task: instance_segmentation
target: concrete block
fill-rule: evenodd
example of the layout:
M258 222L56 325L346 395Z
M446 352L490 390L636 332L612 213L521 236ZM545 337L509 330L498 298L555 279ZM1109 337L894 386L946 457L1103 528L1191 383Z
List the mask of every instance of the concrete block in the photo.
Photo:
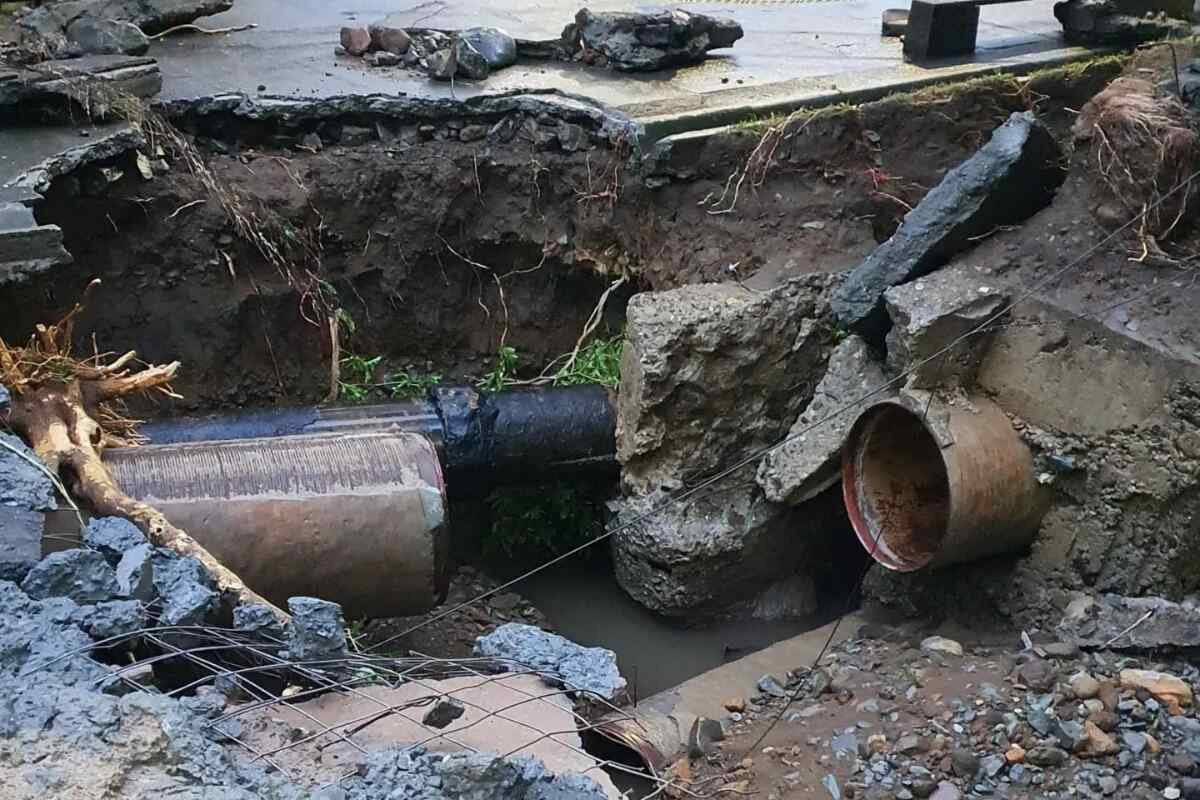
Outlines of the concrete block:
M807 501L837 482L840 474L841 448L846 435L863 407L895 395L895 387L889 387L858 406L825 420L844 406L884 387L888 380L881 363L863 338L852 335L834 349L824 376L816 388L812 402L799 416L788 433L788 441L761 461L756 478L768 500L796 505Z

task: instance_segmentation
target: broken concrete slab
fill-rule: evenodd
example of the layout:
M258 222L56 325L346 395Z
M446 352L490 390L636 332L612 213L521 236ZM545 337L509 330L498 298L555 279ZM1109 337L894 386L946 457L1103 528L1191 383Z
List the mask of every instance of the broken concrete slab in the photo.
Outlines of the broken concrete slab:
M622 499L609 505L617 514L611 523L614 570L620 587L639 603L664 616L698 621L752 608L757 594L774 581L795 573L813 556L816 531L809 513L803 515L789 507L768 502L755 484L742 482L734 488L700 495L683 503L666 505L666 492Z
M233 6L233 0L67 0L63 2L43 4L20 17L20 24L24 28L44 36L64 33L70 24L85 17L121 21L133 24L148 34L155 34L174 26L189 23L199 18L227 11Z
M20 582L43 556L42 539L46 522L46 514L56 509L55 490L47 474L36 466L39 462L33 452L18 437L0 432L0 540L4 545L0 550L0 580Z
M346 649L345 625L341 608L338 604L310 597L293 597L288 600L288 609L292 617L289 632L288 649L290 657L298 661L316 661L345 658Z
M677 10L642 13L612 12L594 13L585 8L578 12L574 22L564 30L563 39L569 51L581 50L585 58L593 52L601 55L609 66L621 71L651 71L690 64L703 60L709 51L730 47L743 36L743 29L735 21Z
M90 550L72 549L52 553L33 567L21 583L21 589L32 599L44 599L58 597L66 597L79 604L92 604L114 599L118 593L118 586L113 570L101 554Z
M124 21L85 15L69 23L65 31L67 41L85 54L111 54L142 55L149 49L150 39L136 25Z
M162 78L155 60L142 56L114 55L92 55L79 58L48 60L17 70L15 79L0 81L0 107L15 111L20 104L59 100L64 97L86 101L90 117L95 120L108 119L111 114L111 100L106 99L104 89L112 97L127 95L150 98L162 89Z
M889 289L916 279L941 267L955 254L972 246L972 239L995 231L998 227L1020 222L1048 204L1063 179L1058 145L1047 128L1030 112L1014 113L972 157L948 173L904 219L896 233L848 274L834 294L832 305L839 323L878 344L889 328L882 295Z
M695 477L705 475L778 440L806 406L821 375L831 347L832 331L828 298L837 276L809 274L764 293L729 283L686 286L668 291L634 295L627 309L626 343L623 351L616 437L623 487L635 494L646 494L662 487L676 488Z
M840 476L841 446L861 407L895 395L881 362L864 339L852 334L832 351L825 374L815 389L813 399L788 432L787 441L760 461L756 477L768 500L795 505L805 502L836 483ZM868 397L862 406L847 408L848 404Z
M895 375L914 370L905 380L905 387L911 389L930 389L940 385L956 385L968 387L974 382L980 363L991 342L992 330L979 327L995 319L1009 304L1010 292L995 277L976 267L956 265L915 281L887 290L883 296L892 326L886 337L888 366ZM945 353L932 358L953 343L954 347ZM970 332L970 338L958 341Z
M1190 8L1183 14L1184 19L1173 19L1163 14L1150 14L1148 6L1141 9L1130 8L1132 3L1113 0L1065 0L1054 5L1053 13L1062 26L1064 39L1073 43L1098 45L1131 44L1148 41L1185 37L1191 35L1191 26L1185 19L1190 16Z
M128 635L145 627L147 619L145 605L137 600L113 600L90 605L81 605L71 619L97 641Z
M506 623L491 633L477 639L474 648L475 655L500 660L500 665L515 671L518 665L535 670L546 678L559 680L570 689L594 694L609 701L619 699L625 689L626 682L619 673L614 652L601 647L584 647L561 636L544 631L534 626L518 623Z
M1124 650L1167 650L1200 647L1200 608L1155 597L1127 597L1110 594L1095 596L1078 596L1069 604L1056 630L1060 638L1079 647Z

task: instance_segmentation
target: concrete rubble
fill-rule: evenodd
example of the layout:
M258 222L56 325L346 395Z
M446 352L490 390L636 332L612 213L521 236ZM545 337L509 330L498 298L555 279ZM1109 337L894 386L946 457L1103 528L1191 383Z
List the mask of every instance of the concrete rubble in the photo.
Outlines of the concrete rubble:
M1070 603L1055 630L1061 639L1083 648L1101 648L1118 650L1167 651L1200 647L1200 609L1194 605L1177 603L1156 597L1127 597L1108 594L1096 597L1081 595Z
M828 296L837 279L827 275L811 275L793 280L769 292L756 292L733 283L694 285L668 291L638 294L629 301L618 404L617 451L625 491L644 495L662 487L675 488L706 475L778 440L811 398L831 349L832 327Z
M585 8L578 12L574 22L564 30L563 39L569 49L587 63L599 63L620 71L652 71L691 64L702 60L710 50L729 48L744 35L741 26L734 21L677 9L647 13L605 12L592 12Z
M491 633L477 639L474 648L476 656L499 659L499 665L510 670L533 669L545 677L558 679L569 689L593 694L606 700L618 701L623 697L626 684L617 667L615 653L604 648L581 646L561 636L522 623L506 623Z
M150 41L147 35L158 33L178 25L190 23L199 18L228 10L233 4L232 0L66 0L62 2L46 3L30 10L19 18L20 29L40 41L52 58L59 59L106 54L141 55L148 49Z
M6 544L0 551L0 579L20 582L42 557L42 537L45 530L46 514L57 508L54 486L45 472L37 467L36 455L18 438L6 433L0 433L0 539Z
M1062 180L1058 146L1050 131L1030 112L1014 113L1005 124L996 129L985 146L953 170L908 213L897 232L852 270L835 293L831 304L839 324L878 343L888 329L884 293L890 288L911 281L944 265L955 254L970 247L974 238L993 232L999 226L1016 224L1048 204Z
M1165 39L1191 35L1191 5L1178 2L1153 4L1127 0L1065 0L1055 3L1053 11L1056 18L1062 25L1064 37L1068 42L1096 45L1108 45Z
M841 446L861 407L890 398L896 392L884 368L865 340L852 334L833 350L825 374L817 385L813 398L788 432L786 442L766 456L759 464L756 480L769 501L799 506L840 481ZM847 408L848 404L868 396L869 400L857 407Z

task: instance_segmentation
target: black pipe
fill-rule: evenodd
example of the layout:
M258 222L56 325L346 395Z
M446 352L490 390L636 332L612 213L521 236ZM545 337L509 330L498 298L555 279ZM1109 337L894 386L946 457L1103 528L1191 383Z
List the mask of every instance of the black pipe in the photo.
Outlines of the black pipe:
M437 448L449 484L456 490L492 485L529 483L582 474L615 475L615 405L612 391L598 385L568 387L531 388L492 393L479 392L469 387L436 388L423 400L361 406L266 409L199 418L178 418L146 423L140 431L153 444L271 437L275 436L377 430L395 427L429 436Z

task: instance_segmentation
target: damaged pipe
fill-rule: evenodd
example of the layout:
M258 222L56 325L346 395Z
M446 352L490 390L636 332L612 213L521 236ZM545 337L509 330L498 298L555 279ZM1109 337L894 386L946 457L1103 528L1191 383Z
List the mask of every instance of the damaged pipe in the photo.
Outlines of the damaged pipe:
M445 487L436 450L428 438L411 432L366 432L156 445L107 451L104 462L117 482L129 495L156 506L173 524L185 530L257 592L278 605L295 596L313 596L340 603L348 616L402 616L423 613L445 598L448 581Z
M1032 455L1002 410L989 400L974 397L951 404L900 399L881 402L866 409L855 422L843 449L842 479L845 505L857 537L875 561L889 569L904 572L962 562L1023 549L1031 543L1045 509L1045 499L1036 480Z
M425 399L393 403L349 407L268 409L202 418L183 418L147 423L140 430L152 443L159 444L274 437L290 435L395 430L423 434L434 442L454 492L480 490L496 484L534 482L567 474L615 474L615 404L612 391L598 384L569 387L528 388L494 393L479 392L467 386L433 389Z

